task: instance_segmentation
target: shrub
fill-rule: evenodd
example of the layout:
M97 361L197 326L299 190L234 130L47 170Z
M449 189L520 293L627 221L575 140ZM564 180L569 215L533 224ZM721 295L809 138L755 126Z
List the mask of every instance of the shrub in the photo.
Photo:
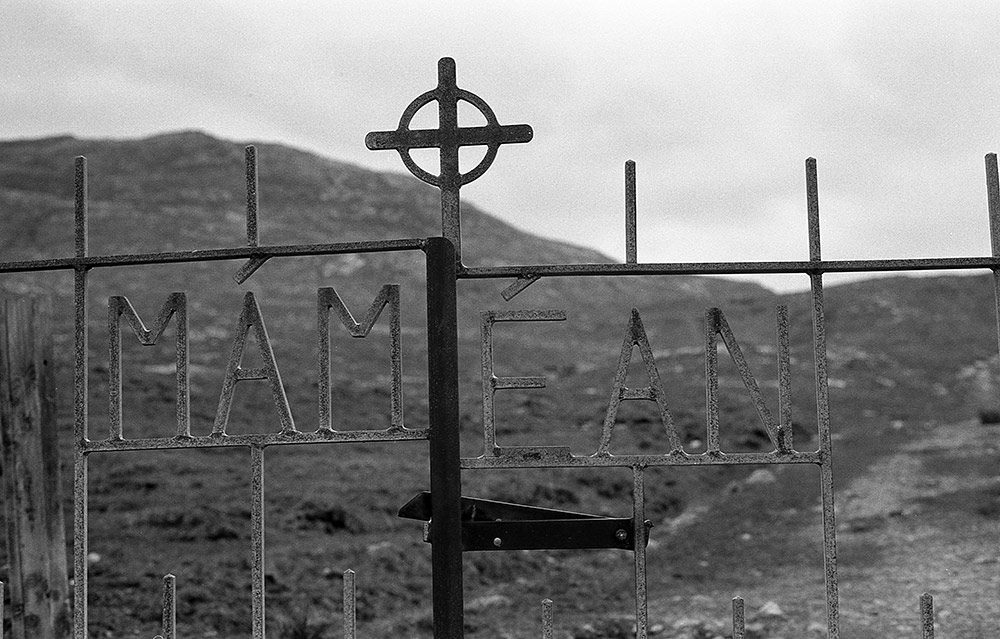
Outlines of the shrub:
M1000 424L1000 409L981 409L978 414L981 424L986 425Z

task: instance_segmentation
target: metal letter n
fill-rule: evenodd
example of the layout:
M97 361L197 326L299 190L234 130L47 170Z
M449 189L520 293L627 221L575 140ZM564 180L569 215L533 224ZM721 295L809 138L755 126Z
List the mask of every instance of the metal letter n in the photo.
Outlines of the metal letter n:
M717 335L721 336L772 444L777 452L786 453L793 451L791 418L790 383L790 368L787 306L781 305L776 308L777 318L778 352L779 420L775 420L764 400L758 384L722 311L717 308L706 309L705 321L706 385L708 439L707 454L720 454L718 387L719 383Z

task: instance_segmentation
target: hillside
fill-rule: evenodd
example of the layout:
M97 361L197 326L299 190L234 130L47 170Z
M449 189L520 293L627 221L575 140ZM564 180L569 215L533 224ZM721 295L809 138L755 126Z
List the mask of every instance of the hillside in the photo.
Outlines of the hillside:
M93 255L242 246L245 242L243 146L191 131L128 141L79 140L67 137L0 143L0 256L7 261L71 255L72 157L83 154L88 158L90 202L90 250ZM309 385L314 358L315 294L319 286L334 286L354 309L364 309L383 283L398 283L402 289L404 329L408 376L420 378L423 372L423 256L410 254L368 255L270 261L241 287L231 277L240 264L236 262L98 270L91 275L92 352L98 363L106 355L104 319L107 296L125 294L142 314L152 314L172 290L188 292L192 331L191 348L194 370L221 371L242 296L248 289L256 294L282 360L296 362L288 371L311 371L307 377L286 379L288 386ZM402 175L380 174L277 145L258 144L262 244L317 243L372 239L417 238L438 235L440 220L438 192ZM680 277L655 281L626 278L544 281L533 286L514 303L567 309L571 331L558 327L563 343L531 344L524 351L564 351L569 343L587 346L575 349L588 369L605 362L613 367L629 306L647 304L657 319L648 329L662 349L697 343L704 306L733 300L763 305L774 296L757 285L717 279ZM467 204L462 209L467 264L575 263L609 261L599 253L526 234ZM509 282L462 281L460 288L464 351L473 384L477 378L478 311L509 306L498 294ZM73 278L67 273L7 278L0 285L11 292L55 291L67 310ZM354 379L371 376L372 357L354 357L338 348L338 363L361 369ZM141 363L162 356L142 349ZM606 348L603 352L591 352L598 342Z
M807 451L816 425L809 296L776 294L756 285L719 278L677 276L661 278L554 278L536 283L508 304L498 294L510 282L459 282L463 451L474 456L482 450L479 312L489 309L552 308L567 310L567 322L496 327L497 375L545 375L548 388L498 395L498 435L502 444L563 444L582 454L595 450L630 308L639 307L676 422L693 450L704 437L704 308L722 307L772 407L776 394L774 306L789 305L796 447ZM839 486L860 486L910 439L924 440L937 424L971 423L982 410L997 410L995 319L990 276L880 279L831 287L826 292L832 410ZM181 636L245 636L248 628L247 506L249 474L243 450L113 454L93 457L91 474L92 632L101 637L155 632L160 575L177 573ZM395 518L396 508L428 484L424 444L365 445L268 449L268 601L278 639L297 621L318 628L339 611L339 573L350 567L359 573L361 635L428 633L429 554L416 525ZM244 245L243 144L185 131L139 140L83 140L67 137L0 142L0 261L71 256L73 156L86 154L89 165L91 254L219 248ZM242 296L252 290L260 301L297 426L311 431L316 421L316 288L333 285L359 317L385 282L401 285L405 419L410 427L426 422L423 261L421 255L393 254L271 260L242 286L232 281L239 262L99 270L91 274L91 437L102 437L107 419L107 297L126 294L147 323L171 291L187 292L190 317L193 431L202 435L210 430ZM658 553L651 561L651 609L671 620L671 598L682 597L686 611L707 591L718 595L718 607L738 584L780 598L763 585L789 570L814 575L819 540L795 532L816 529L814 469L784 469L781 487L741 491L748 470L665 471L646 493ZM439 234L438 193L407 176L377 173L279 145L258 143L262 244L279 244L424 237ZM544 595L556 597L564 624L582 639L597 639L584 624L629 612L631 567L624 553L477 554L466 558L471 635L497 637L504 623L518 636L535 627L537 603ZM463 477L469 495L593 512L628 514L631 477L613 472L481 472ZM386 325L380 321L369 340L351 340L339 326L333 327L334 417L338 428L383 428L388 415ZM608 262L594 251L532 236L463 202L463 253L467 265ZM127 435L172 433L172 326L158 346L143 349L125 334L125 410ZM62 425L69 428L70 273L0 276L0 292L51 295L59 312ZM766 439L730 361L721 354L723 449L756 451ZM629 401L620 410L615 442L624 452L659 450L665 442L654 409ZM229 432L276 431L269 395L244 384L238 390ZM812 599L790 615L805 628L814 615L815 584L809 580L791 599ZM782 547L772 540L776 511L794 542ZM769 541L744 552L736 541L744 534ZM988 482L969 503L993 503ZM975 476L988 473L988 450ZM632 375L644 376L635 356Z

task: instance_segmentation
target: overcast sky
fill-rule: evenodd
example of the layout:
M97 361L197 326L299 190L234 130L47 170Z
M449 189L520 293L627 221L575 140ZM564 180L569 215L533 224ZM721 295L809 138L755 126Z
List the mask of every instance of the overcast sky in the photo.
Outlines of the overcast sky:
M1000 2L979 2L589 2L206 2L49 2L6 0L0 8L0 139L55 135L134 137L194 127L227 139L281 142L379 170L404 171L396 153L367 151L363 142L367 131L394 129L407 103L436 84L436 62L442 55L456 58L458 85L488 101L502 124L530 123L536 133L531 144L504 146L489 173L462 190L465 199L525 230L598 249L624 260L623 162L633 158L638 164L639 260L643 262L807 259L803 162L811 155L818 159L824 259L988 255L989 249L983 156L1000 148ZM805 286L805 277L769 281L775 287Z

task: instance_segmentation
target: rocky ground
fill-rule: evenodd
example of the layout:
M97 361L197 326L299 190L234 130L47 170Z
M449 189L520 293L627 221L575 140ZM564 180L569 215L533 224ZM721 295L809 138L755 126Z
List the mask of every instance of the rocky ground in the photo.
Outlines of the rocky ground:
M921 638L919 598L926 591L935 597L936 638L984 639L997 637L1000 603L1000 426L964 422L909 430L905 424L891 424L892 436L907 441L894 453L884 456L837 490L840 617L840 636L853 639ZM751 586L735 590L706 583L708 590L650 601L650 633L666 638L700 639L732 637L731 622L724 617L729 599L737 593L746 600L748 638L827 637L826 612L823 597L822 571L793 562L784 567L763 567L750 577ZM775 519L775 530L795 522L795 536L814 546L818 536L818 505L811 513L814 523L808 526L806 513L782 512ZM612 635L611 630L590 625L572 632L576 637ZM757 485L744 486L746 490L765 490L781 481L781 471L771 482L758 473ZM697 531L699 524L692 522L687 531ZM630 624L622 618L618 628Z

